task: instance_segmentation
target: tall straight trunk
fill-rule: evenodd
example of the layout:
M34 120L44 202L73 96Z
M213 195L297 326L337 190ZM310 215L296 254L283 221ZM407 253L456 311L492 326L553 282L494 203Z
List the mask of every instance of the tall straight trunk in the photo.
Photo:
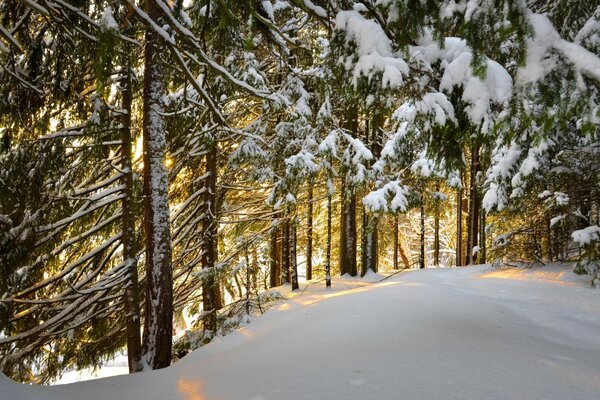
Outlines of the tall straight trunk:
M367 217L366 242L367 246L366 253L366 271L363 271L363 276L369 269L374 272L378 272L378 220L377 216L371 213L367 213ZM376 110L373 114L370 126L371 135L366 139L370 144L370 148L375 157L379 158L381 151L381 129L383 125L383 114ZM369 132L369 124L366 124L367 128L367 132Z
M246 248L245 255L246 268L245 291L245 310L247 315L250 315L251 311L250 297L251 293L251 269L250 262L248 254L248 250Z
M127 269L128 279L124 291L124 302L126 325L128 364L130 373L142 371L142 351L140 325L141 319L139 301L139 289L135 243L134 183L133 178L131 121L132 99L132 78L131 59L128 51L124 51L121 56L123 72L120 83L122 96L122 112L120 130L120 135L122 143L121 167L123 172L123 181L124 191L122 201L122 230L123 258Z
M439 266L440 258L440 217L439 200L436 200L435 214L434 218L434 264L436 267ZM440 188L439 182L436 182L436 192L439 192Z
M469 265L477 262L477 255L473 253L475 248L478 244L479 229L479 212L480 206L479 201L477 177L479 170L479 145L472 147L470 170L469 206L469 218L467 238L467 257Z
M282 229L282 249L281 253L282 257L282 273L281 275L282 279L282 283L291 283L290 276L290 232L289 221L286 216Z
M326 274L326 287L331 287L331 249L332 237L331 233L332 227L332 195L328 192L327 201L327 233L326 256L325 272Z
M143 153L144 167L143 171L144 219L146 238L146 294L143 342L143 351L146 363L153 369L168 367L171 361L172 335L173 330L171 237L169 218L168 175L163 163L167 147L165 127L162 115L163 110L162 99L165 93L163 80L164 74L160 56L163 52L159 37L151 27L146 30L144 55L145 69L144 75L143 108ZM154 1L148 1L146 6L148 16L160 25L160 10Z
M269 283L269 287L276 287L281 285L281 271L280 248L280 239L279 235L280 229L279 227L275 227L271 230L270 251L270 260ZM275 216L274 219L275 222Z
M346 243L345 262L347 273L353 276L357 276L357 239L356 235L357 231L356 226L356 195L353 190L351 193L348 193L343 206L346 230L344 238Z
M291 283L291 287L292 291L299 289L298 279L297 264L297 225L295 217L291 220L290 227L290 249Z
M420 270L425 268L425 210L424 197L421 193L420 212L420 243L419 266Z
M356 216L356 198L355 189L348 181L348 171L342 183L341 197L342 195L341 211L342 226L340 232L340 271L342 275L347 273L353 276L357 276L357 264L356 259L357 247ZM358 111L356 105L350 105L347 109L345 124L352 137L356 137L358 126Z
M345 193L346 189L345 178L346 177L342 178L340 194L341 201L340 203L341 213L340 217L339 246L339 259L340 275L345 275L348 271L346 262L347 256L347 245L346 234L347 228L346 223L347 221L345 217L345 205L344 205L346 197Z
M364 261L361 273L362 277L370 270L377 273L378 267L377 259L378 247L378 220L373 214L366 213L366 217L364 219L366 226L364 236L365 243L363 243Z
M397 215L394 215L393 218L393 269L395 270L399 269L399 264L398 260L399 252L399 238L398 219Z
M484 210L480 210L480 260L479 260L481 264L485 264L487 261L487 257L486 234L486 215Z
M205 314L204 323L204 328L216 333L217 325L217 312L222 306L222 301L219 283L215 273L215 268L217 256L217 224L216 193L217 171L217 144L214 137L208 139L208 150L206 156L206 177L204 183L205 187L204 196L202 228L202 246L201 263L202 267L205 272L203 279L203 309Z
M462 185L462 173L460 173L460 182L461 186L457 189L457 199L456 222L457 226L456 241L456 266L461 266L463 265L462 261L463 257L462 246L462 235L463 237L462 228L462 214L463 202L462 198L463 194Z
M258 292L259 290L259 285L258 280L259 270L258 251L255 245L254 246L253 244L251 253L252 257L251 261L252 283L255 291Z
M309 183L308 192L307 217L307 235L306 258L306 280L312 280L312 270L313 236L313 194L312 179Z
M361 276L364 276L366 273L368 268L367 264L368 264L367 258L368 250L367 235L368 223L368 219L366 207L363 204L361 207L361 228L360 233L361 247L360 245L361 253L361 263L360 261L361 269Z

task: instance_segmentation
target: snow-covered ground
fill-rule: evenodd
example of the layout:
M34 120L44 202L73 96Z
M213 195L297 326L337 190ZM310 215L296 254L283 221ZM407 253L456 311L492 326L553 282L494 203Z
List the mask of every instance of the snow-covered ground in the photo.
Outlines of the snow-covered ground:
M367 281L383 278L371 274L367 280L335 279L333 290L325 290L323 281L305 287L303 292L280 304L247 326L192 353L168 369L51 387L26 386L13 383L0 374L0 400L187 399L234 399L247 400L270 399L444 399L517 399L596 400L600 398L600 291L589 288L588 277L578 277L565 267L554 266L531 270L494 270L485 266L467 268L435 269L403 272L375 284Z

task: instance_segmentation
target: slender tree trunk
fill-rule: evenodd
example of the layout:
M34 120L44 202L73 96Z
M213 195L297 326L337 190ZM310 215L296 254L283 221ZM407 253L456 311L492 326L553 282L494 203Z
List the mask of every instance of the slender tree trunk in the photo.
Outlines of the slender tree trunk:
M399 269L399 261L398 257L399 253L399 236L398 219L397 215L393 215L393 219L393 269L395 270Z
M250 305L251 283L251 269L250 262L248 254L248 250L246 248L245 255L246 268L245 291L245 307L246 315L250 315L251 309Z
M378 243L378 233L377 228L378 224L378 220L375 216L365 213L363 220L365 225L364 240L363 247L364 259L361 274L363 276L370 270L377 272L378 267L377 263Z
M259 290L258 276L260 271L258 257L258 251L255 245L253 245L251 254L252 256L251 263L252 271L252 283L255 291L258 292Z
M468 240L467 257L469 265L477 263L477 256L474 252L474 248L478 245L479 209L480 208L479 203L478 188L477 177L479 170L479 146L474 146L472 150L470 170L470 182L469 205L469 211Z
M345 203L346 207L345 208L344 216L346 220L345 224L347 229L345 238L346 238L347 243L345 264L347 265L347 272L352 276L357 276L357 258L356 217L356 195L353 190L349 195Z
M217 171L217 144L215 138L213 137L208 140L208 151L206 155L206 165L205 194L204 203L202 210L204 217L202 223L202 248L201 263L202 267L205 272L203 280L203 307L205 315L204 324L204 328L216 333L217 327L217 310L222 308L222 302L219 284L215 272L217 249L217 226L216 193Z
M282 269L283 267L282 276L282 283L291 283L290 274L290 232L289 221L286 216L282 229L282 252L281 250L282 258Z
M269 277L270 283L270 287L276 287L281 285L281 277L282 273L281 266L281 239L280 234L281 230L280 226L275 226L271 231L270 258L270 272ZM273 216L273 225L277 220L277 216Z
M425 268L425 210L424 197L421 193L420 212L420 245L419 266L420 270Z
M123 257L128 273L128 279L124 289L124 304L126 320L128 365L130 373L142 371L142 351L140 325L141 320L139 300L139 290L135 241L134 185L132 159L131 112L132 108L132 78L131 59L128 51L124 51L122 55L122 67L124 72L121 77L122 109L120 132L122 144L121 166L123 173L124 194L122 200L122 229Z
M292 291L299 289L298 279L297 264L297 225L295 217L291 220L290 227L290 247L291 279L291 283Z
M457 191L457 199L456 222L457 226L456 243L456 266L463 266L462 239L463 234L462 231L462 214L463 202L462 198L463 194L462 185L462 173L460 173L460 179L461 185Z
M145 58L143 119L144 199L144 220L146 236L146 293L143 350L147 364L153 369L168 367L171 361L172 337L173 330L171 237L169 216L168 175L163 163L167 146L165 128L162 115L163 110L162 99L164 95L163 68L160 56L163 52L160 44L161 38L149 27L146 31ZM150 0L147 4L147 14L160 25L160 11L156 3Z
M436 267L439 266L440 260L440 218L439 199L436 199L435 215L434 224L434 264ZM439 182L436 182L436 192L439 192L440 188Z
M332 195L328 192L327 201L327 233L326 256L326 263L325 267L326 279L326 287L331 287L331 249L332 237L331 233L332 227Z
M368 225L367 212L366 208L363 204L361 207L361 232L360 236L361 244L361 276L364 276L366 273L368 268L367 263L368 265L368 244L367 233Z
M308 190L307 218L307 235L306 258L306 280L312 280L312 264L313 242L313 193L312 180L310 180Z
M378 272L378 217L371 213L367 213L367 229L366 233L367 243L367 270L369 269L374 272ZM380 111L375 111L372 116L370 141L370 147L372 152L376 158L379 158L381 151L381 128L383 125L383 115ZM367 133L369 130L369 126L367 123Z
M480 263L484 265L487 261L487 255L486 234L486 214L484 210L480 210Z
M340 271L342 275L347 273L353 276L357 276L357 247L356 216L356 197L355 190L348 182L347 175L342 183L341 197L342 196L341 210L342 228L340 231ZM347 110L346 121L346 129L351 133L353 137L356 137L358 126L358 112L355 105L350 105Z

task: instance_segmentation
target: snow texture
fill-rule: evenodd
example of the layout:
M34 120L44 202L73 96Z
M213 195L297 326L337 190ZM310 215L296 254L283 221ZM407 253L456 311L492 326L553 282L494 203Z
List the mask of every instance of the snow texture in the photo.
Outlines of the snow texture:
M53 387L17 385L0 374L1 399L22 400L45 399L49 400L160 399L290 399L379 399L415 399L446 400L566 399L595 400L600 392L600 314L597 291L589 289L588 278L574 275L569 267L553 265L538 269L516 269L494 270L487 266L405 272L380 281L384 276L371 274L368 279L380 282L334 277L332 290L326 290L322 281L304 286L305 290L241 329L197 350L167 369Z
M365 77L370 81L381 73L381 84L383 88L396 88L402 86L405 77L409 72L409 68L406 62L392 51L392 44L380 25L375 21L366 19L360 14L361 8L359 7L352 10L339 12L336 17L335 24L336 30L344 32L347 43L355 43L358 60L354 60L354 56L342 57L339 61L352 76L352 85L357 86L360 78Z

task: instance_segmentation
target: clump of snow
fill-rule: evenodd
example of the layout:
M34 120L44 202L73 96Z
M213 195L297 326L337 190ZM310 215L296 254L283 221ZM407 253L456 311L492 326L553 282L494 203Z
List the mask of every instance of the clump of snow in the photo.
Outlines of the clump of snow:
M111 6L106 6L103 12L100 22L100 26L106 30L109 31L117 31L119 30L119 26L115 19L114 18L112 8Z
M592 225L587 227L583 229L574 231L571 235L574 241L580 245L587 245L593 242L596 242L600 240L600 227L596 225Z
M371 192L366 196L364 197L362 201L366 208L373 212L406 212L408 208L408 202L407 198L409 191L407 186L403 185L398 181L392 181L387 183L382 187Z
M346 11L342 11L337 14L335 22L335 30L345 35L346 42L353 43L356 47L357 61L353 55L343 57L339 61L352 76L352 85L357 86L360 78L365 77L370 81L378 74L382 74L381 81L382 87L397 88L403 84L404 78L409 72L408 64L399 56L393 53L391 41L377 22L364 18L357 9Z

